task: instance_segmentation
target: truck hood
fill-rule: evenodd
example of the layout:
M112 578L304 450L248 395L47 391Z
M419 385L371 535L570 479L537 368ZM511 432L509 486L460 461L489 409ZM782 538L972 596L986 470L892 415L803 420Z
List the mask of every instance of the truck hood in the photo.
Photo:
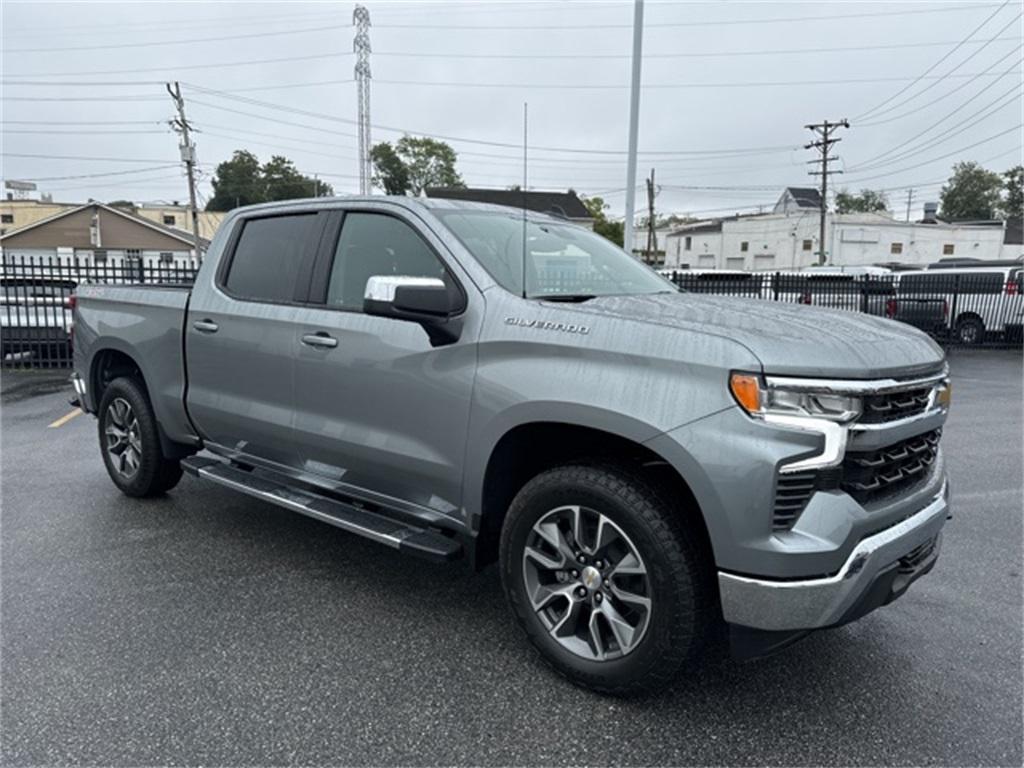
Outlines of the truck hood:
M730 339L746 347L761 361L766 373L863 379L912 374L933 370L945 360L943 350L923 332L902 323L861 313L765 300L703 295L690 293L666 293L638 296L599 297L572 307L573 311L592 316L588 323L597 327L602 318L632 321L673 328L689 333L706 333Z

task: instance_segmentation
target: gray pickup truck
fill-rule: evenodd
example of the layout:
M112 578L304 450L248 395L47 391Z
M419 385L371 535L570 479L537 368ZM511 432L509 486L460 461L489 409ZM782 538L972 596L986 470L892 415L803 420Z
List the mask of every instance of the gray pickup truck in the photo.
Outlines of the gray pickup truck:
M738 657L764 655L815 629L839 626L895 599L936 562L950 498L939 443L951 393L942 351L919 330L885 319L800 305L684 293L596 234L557 218L465 202L373 197L292 202L238 209L224 221L192 287L81 285L76 296L74 385L82 408L97 415L101 454L113 482L128 496L147 497L171 490L184 472L412 554L443 561L460 558L476 569L497 560L511 609L531 642L554 668L577 683L608 693L643 692L666 682L723 639Z

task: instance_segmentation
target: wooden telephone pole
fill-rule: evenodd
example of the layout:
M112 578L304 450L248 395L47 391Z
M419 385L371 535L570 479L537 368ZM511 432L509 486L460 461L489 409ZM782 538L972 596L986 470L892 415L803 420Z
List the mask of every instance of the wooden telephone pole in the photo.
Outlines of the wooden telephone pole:
M191 127L186 118L184 103L179 84L176 80L173 84L166 84L167 90L175 104L177 116L171 123L173 129L181 135L180 150L182 161L185 165L188 179L190 207L194 245L195 259L202 260L201 242L199 234L198 215L196 200L195 167L196 163L195 146L191 140L190 133Z
M835 173L842 173L841 169L829 169L829 162L838 161L838 157L830 156L831 146L842 140L833 136L834 131L841 127L849 128L848 119L832 122L826 120L822 123L805 125L805 128L814 132L819 138L805 145L805 149L815 148L820 154L820 158L811 163L820 163L821 171L810 171L809 175L821 175L819 239L818 264L825 264L827 259L826 238L828 176Z

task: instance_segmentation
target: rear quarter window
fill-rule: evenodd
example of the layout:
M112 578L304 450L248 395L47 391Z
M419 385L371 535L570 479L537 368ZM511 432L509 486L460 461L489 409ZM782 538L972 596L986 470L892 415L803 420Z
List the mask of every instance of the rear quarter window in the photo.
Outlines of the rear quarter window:
M313 246L312 237L317 217L316 213L308 213L246 220L232 255L224 285L228 292L237 297L254 300L279 303L294 301L301 262Z

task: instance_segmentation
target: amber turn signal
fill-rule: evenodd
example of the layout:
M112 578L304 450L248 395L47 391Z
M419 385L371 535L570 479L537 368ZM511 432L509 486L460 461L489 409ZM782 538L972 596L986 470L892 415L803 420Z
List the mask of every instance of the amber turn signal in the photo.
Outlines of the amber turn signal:
M734 373L730 377L730 389L733 396L742 408L751 414L759 412L761 408L761 390L759 381L757 376L748 374Z
M940 406L949 409L951 402L952 390L952 386L951 382L946 382L939 390L936 397L936 401Z

